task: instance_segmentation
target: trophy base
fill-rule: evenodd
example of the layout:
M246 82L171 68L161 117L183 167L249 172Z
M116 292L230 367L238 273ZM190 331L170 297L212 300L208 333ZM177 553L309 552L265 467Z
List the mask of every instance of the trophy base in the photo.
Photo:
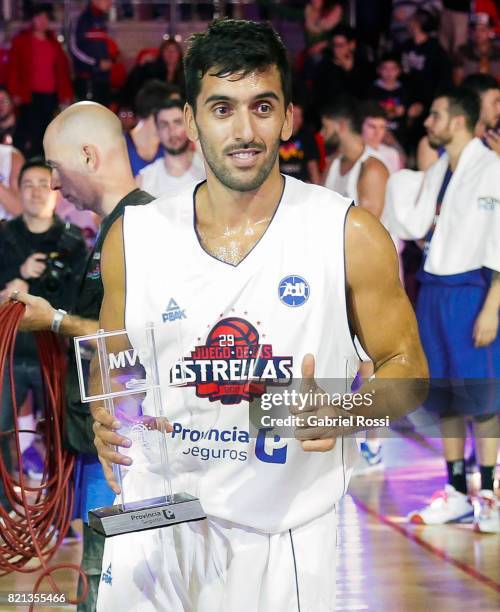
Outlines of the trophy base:
M207 518L198 499L186 493L176 493L169 499L164 497L142 500L132 503L124 510L120 506L116 505L100 508L89 511L89 526L93 529L106 537L164 527L180 523L201 520Z

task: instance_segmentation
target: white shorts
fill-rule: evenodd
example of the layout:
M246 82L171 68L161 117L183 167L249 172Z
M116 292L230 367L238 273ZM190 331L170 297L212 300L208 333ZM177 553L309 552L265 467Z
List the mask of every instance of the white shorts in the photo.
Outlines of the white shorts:
M336 516L334 510L297 528L281 533L271 534L255 531L234 523L211 518L197 522L181 524L165 528L112 537L106 540L97 606L97 612L116 610L127 612L333 612L335 607L336 553Z

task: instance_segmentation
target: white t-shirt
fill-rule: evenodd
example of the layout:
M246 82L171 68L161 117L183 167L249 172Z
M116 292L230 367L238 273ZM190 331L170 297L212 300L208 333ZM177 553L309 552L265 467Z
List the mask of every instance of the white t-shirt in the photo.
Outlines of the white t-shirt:
M401 157L398 151L395 147L386 145L382 143L376 150L381 160L386 166L390 174L392 174L402 169Z
M141 188L148 193L155 197L170 196L177 194L194 183L204 179L206 177L202 159L194 153L191 166L188 171L180 176L173 176L167 173L164 158L160 158L144 167L139 173L142 181Z

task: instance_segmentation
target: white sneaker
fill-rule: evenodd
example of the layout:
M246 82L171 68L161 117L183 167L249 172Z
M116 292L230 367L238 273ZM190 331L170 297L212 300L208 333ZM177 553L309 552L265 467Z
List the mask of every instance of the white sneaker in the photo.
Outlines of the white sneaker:
M432 497L430 502L427 506L420 510L412 512L408 515L408 521L414 524L439 525L451 522L471 522L474 515L474 508L467 495L458 492L452 485L446 484L444 490L436 492Z
M483 533L500 533L500 503L492 490L481 490L474 504L474 527L475 531Z

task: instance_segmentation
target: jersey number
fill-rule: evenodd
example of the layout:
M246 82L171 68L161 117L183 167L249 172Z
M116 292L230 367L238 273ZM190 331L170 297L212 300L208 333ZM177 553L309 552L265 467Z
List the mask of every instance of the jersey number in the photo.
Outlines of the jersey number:
M230 347L234 346L234 335L227 334L221 334L219 337L219 346L222 347L228 346Z

